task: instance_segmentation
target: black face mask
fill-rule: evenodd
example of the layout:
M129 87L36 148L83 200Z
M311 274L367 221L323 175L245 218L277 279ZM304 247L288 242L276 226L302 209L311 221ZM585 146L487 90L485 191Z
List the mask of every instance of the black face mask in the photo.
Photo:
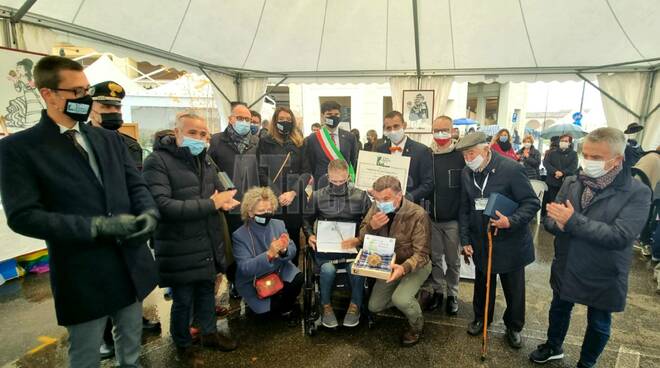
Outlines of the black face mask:
M66 99L65 105L64 114L68 116L74 120L80 122L84 122L88 119L93 101L91 96L87 95L76 99Z
M121 127L123 123L122 114L120 113L101 113L101 126L106 129L111 130L116 130Z
M340 121L340 117L338 116L331 116L325 118L325 124L330 127L333 128L337 127L339 125Z
M257 215L256 214L254 219L256 224L263 226L269 225L268 224L273 217L273 214L271 213L265 213L263 214Z
M329 186L329 193L334 196L341 196L346 195L348 188L348 183L345 183L341 185L337 185L330 183Z
M276 123L276 127L278 131L279 132L283 135L285 135L285 136L290 134L293 128L293 122L291 121L279 121Z

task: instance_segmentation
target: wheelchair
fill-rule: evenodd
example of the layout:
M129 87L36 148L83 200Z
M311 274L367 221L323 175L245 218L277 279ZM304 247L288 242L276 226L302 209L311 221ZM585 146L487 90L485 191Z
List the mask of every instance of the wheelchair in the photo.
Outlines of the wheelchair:
M303 246L302 269L304 279L303 284L303 325L304 333L310 337L316 335L318 329L321 325L322 307L320 300L320 267L315 260L315 250L309 245ZM330 261L336 266L336 272L333 296L333 300L338 291L350 292L349 276L344 266L346 263L353 262L355 258L347 258ZM367 306L373 285L372 279L365 278L364 283L364 297L360 312L362 322L366 321L369 328L373 327L374 321L373 315L369 311Z

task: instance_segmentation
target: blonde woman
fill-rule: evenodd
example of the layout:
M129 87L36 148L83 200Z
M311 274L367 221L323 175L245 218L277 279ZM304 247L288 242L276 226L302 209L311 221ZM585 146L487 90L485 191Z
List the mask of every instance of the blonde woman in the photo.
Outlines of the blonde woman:
M531 135L527 135L523 140L523 146L518 152L519 160L524 167L527 175L529 179L534 179L538 180L540 178L539 169L540 164L541 160L541 155L539 151L534 147L534 139Z
M296 247L287 232L283 221L273 218L278 205L278 199L269 187L254 187L247 191L243 197L241 208L241 217L244 223L240 228L233 233L233 253L237 266L235 284L238 291L253 312L261 316L269 312L287 318L290 322L295 323L299 311L296 301L302 287L303 279L299 269L290 261L296 257ZM277 294L262 299L258 297L255 287L255 280L270 273L277 273L285 285Z

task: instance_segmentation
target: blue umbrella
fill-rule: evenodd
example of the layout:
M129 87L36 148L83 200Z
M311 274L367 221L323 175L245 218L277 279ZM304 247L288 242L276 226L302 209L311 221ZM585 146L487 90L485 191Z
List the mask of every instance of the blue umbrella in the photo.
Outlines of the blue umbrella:
M453 124L456 126L465 125L477 125L478 123L477 121L467 118L461 118L453 120Z
M498 125L484 125L479 128L479 131L483 132L488 136L495 136L502 128Z
M541 134L541 138L549 139L555 136L561 136L567 134L571 136L575 139L580 139L588 134L583 128L577 125L573 124L555 124L543 130Z

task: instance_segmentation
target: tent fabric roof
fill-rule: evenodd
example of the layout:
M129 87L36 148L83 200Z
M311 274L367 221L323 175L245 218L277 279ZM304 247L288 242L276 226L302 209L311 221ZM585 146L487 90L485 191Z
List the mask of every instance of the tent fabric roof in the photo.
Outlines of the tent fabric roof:
M315 1L285 0L196 0L187 2L180 0L60 0L35 2L29 13L105 33L217 66L274 72L394 71L416 69L412 0L337 0ZM586 67L660 57L660 42L656 39L660 32L660 1L654 0L444 0L418 0L420 61L422 71L509 68L539 68ZM3 0L0 4L18 9L25 0Z

